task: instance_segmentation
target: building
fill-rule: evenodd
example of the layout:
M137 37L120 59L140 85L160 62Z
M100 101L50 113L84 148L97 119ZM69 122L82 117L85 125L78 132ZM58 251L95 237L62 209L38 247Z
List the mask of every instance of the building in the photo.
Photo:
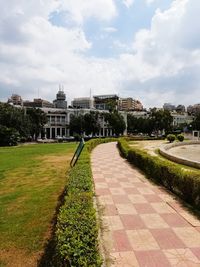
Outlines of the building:
M164 110L173 111L176 109L175 105L174 105L170 103L164 103L163 108Z
M119 101L119 110L126 111L142 111L143 109L143 107L140 101L138 100L132 99L134 98L128 97L130 98L120 98Z
M191 105L187 107L187 111L189 114L196 115L200 113L200 104L194 104L196 105Z
M189 113L185 113L187 112L181 114L176 112L171 112L171 116L173 117L173 126L177 127L182 126L185 124L188 125L192 123L194 118L195 117L187 114Z
M63 90L59 89L58 93L56 94L56 98L53 102L55 108L57 108L66 109L67 107L66 95L65 94Z
M75 99L71 102L71 106L74 108L89 109L95 108L94 107L94 100L92 98L88 97L84 97L80 98L73 98Z
M46 100L44 100L40 98L37 98L32 101L24 101L23 104L24 107L40 108L44 108L44 107L48 108L52 108L54 107L53 103L50 102Z
M184 105L178 105L176 108L176 112L179 113L185 113L186 110Z
M100 95L94 96L94 108L98 110L105 110L116 109L116 110L118 109L118 105L119 97L117 95L113 94L114 95Z
M20 95L14 94L12 94L12 95L8 100L7 102L14 105L21 105L22 106L23 105L23 101Z

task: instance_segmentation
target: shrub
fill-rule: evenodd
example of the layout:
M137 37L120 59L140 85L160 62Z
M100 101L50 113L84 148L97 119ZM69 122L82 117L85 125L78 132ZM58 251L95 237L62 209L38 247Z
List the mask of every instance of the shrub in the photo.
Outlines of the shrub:
M93 188L92 173L90 163L90 153L94 147L101 143L115 141L117 140L113 138L99 139L92 139L86 143L81 155L75 166L70 171L68 180L67 180L65 201L63 205L60 209L57 222L55 238L56 246L56 254L53 258L53 267L65 267L67 266L73 267L98 267L102 266L102 260L99 253L98 240L98 231L99 227L96 218L96 211L93 205Z
M184 135L182 134L181 134L177 135L177 137L178 141L183 142L184 140Z
M171 143L175 141L176 138L174 134L168 134L167 136L167 140Z
M129 147L127 142L123 139L119 139L118 146L122 154L132 163L141 169L146 173L148 177L152 179L157 183L161 184L171 191L176 194L184 200L200 209L200 176L196 171L185 172L179 165L172 162L167 161L155 156L152 156L146 152L136 148Z

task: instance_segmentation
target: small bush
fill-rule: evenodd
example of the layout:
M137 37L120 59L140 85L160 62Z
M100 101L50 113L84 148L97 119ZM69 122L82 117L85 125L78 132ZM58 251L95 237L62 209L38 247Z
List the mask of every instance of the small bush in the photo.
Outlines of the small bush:
M177 135L177 137L178 141L183 142L184 140L184 135L182 134L181 134Z
M121 152L124 156L126 158L132 163L144 171L150 179L152 179L157 183L161 184L171 191L176 194L184 200L200 209L200 175L193 171L186 172L178 165L172 162L167 161L155 156L152 156L146 152L141 150L137 148L129 147L127 142L123 139L119 139L118 146Z
M117 140L113 138L107 138L103 139L97 138L99 139L92 139L86 143L80 157L75 166L70 170L68 180L67 180L65 201L59 212L55 238L56 246L56 254L53 258L53 267L98 267L102 266L102 260L99 253L98 240L98 232L99 226L96 219L96 211L93 205L93 186L92 173L90 163L90 153L94 147L101 143L104 143Z
M171 143L175 141L176 137L174 136L176 135L170 134L167 135L167 140Z

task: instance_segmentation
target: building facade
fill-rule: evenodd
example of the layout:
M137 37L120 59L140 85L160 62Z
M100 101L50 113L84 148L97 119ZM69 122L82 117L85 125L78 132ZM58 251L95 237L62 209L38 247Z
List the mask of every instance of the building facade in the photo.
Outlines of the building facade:
M119 110L126 111L141 111L143 110L143 106L141 102L138 100L136 100L130 97L131 98L120 98L119 101Z
M88 97L84 97L80 98L73 98L75 99L71 102L71 106L74 108L89 109L93 109L94 107L94 100L92 98Z
M117 110L118 109L118 105L119 97L116 95L96 95L98 96L94 96L94 108L98 110L106 110L113 109Z

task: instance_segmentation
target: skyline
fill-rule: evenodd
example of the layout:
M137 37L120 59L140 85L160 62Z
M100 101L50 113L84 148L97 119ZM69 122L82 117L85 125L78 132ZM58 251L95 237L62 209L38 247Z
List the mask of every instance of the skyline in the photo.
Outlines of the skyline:
M25 99L32 99L37 97L39 89L41 99L53 100L58 90L58 84L63 84L68 103L72 98L89 96L91 87L93 95L114 93L124 97L130 96L141 101L145 107L155 106L160 107L165 102L188 105L199 103L200 95L200 38L197 33L200 29L200 20L199 16L200 2L193 0L86 0L32 0L28 2L21 0L15 0L11 2L1 2L0 19L0 101L5 101L14 93L21 95Z

